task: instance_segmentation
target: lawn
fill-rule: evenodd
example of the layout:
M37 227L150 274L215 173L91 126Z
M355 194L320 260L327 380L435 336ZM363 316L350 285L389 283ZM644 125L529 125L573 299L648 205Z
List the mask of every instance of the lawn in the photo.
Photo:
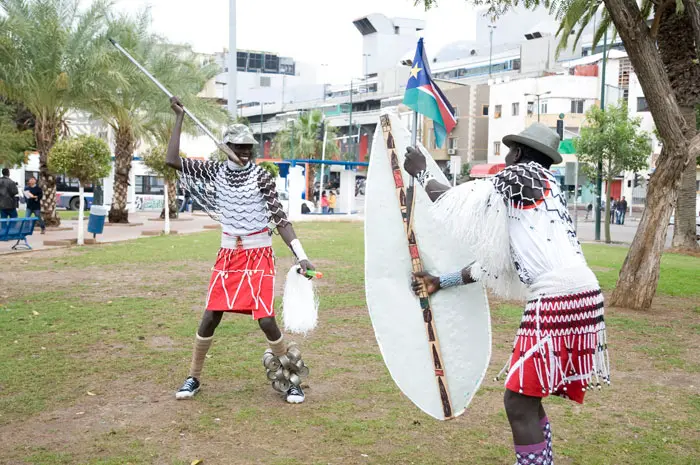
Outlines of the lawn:
M12 274L2 273L0 297L0 464L189 464L196 458L210 464L512 464L514 460L509 430L502 406L502 384L486 380L465 415L451 422L437 422L421 413L398 391L382 362L363 299L363 225L356 223L307 223L296 226L307 252L325 276L318 284L321 301L319 329L306 338L296 338L311 369L305 405L286 405L267 383L260 359L265 347L262 333L249 317L227 316L218 331L205 367L202 392L192 401L175 402L173 393L186 376L194 337L219 239L217 232L180 236L148 238L112 245L57 250L13 256ZM666 254L654 308L646 313L610 308L606 313L613 370L613 387L588 394L584 407L559 399L547 400L558 464L693 464L700 455L700 298L700 259ZM506 361L521 312L520 306L491 300L494 352L487 379L491 379ZM625 248L585 245L585 253L606 292L612 288L625 255ZM291 263L290 253L275 240L281 274Z

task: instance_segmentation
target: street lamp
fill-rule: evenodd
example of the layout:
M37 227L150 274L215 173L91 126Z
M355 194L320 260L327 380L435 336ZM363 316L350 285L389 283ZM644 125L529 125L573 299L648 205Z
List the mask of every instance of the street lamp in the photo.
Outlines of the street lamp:
M530 93L526 93L523 95L528 96L532 96L537 97L537 119L539 123L540 121L540 98L541 96L551 94L551 90L546 92L537 94Z
M350 106L349 119L348 134L350 138L350 147L352 156L354 161L355 155L355 150L354 137L352 133L352 127L353 127L352 123L353 101L353 82L357 81L360 79L351 78L350 83Z
M490 36L490 43L489 64L489 78L491 78L492 74L492 54L493 34L495 28L496 30L496 25L487 25L490 30L489 34Z

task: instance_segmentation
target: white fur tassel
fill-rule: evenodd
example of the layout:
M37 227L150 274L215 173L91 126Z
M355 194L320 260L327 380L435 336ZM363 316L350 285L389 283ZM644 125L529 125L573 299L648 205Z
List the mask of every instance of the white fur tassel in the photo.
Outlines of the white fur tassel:
M521 283L514 267L510 253L509 221L508 208L503 198L495 189L493 183L488 180L474 180L450 189L437 200L433 208L433 213L445 227L447 232L460 240L473 253L477 263L472 268L472 276L480 281L498 295L505 298L520 300L526 296L525 286Z
M283 300L283 321L285 330L292 333L305 335L316 327L317 323L319 301L314 289L312 281L302 275L297 271L301 268L295 264L289 271L286 278Z

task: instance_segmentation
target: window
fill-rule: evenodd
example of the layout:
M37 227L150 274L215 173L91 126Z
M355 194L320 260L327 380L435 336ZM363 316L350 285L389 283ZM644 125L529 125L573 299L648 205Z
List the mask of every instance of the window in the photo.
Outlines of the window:
M260 79L260 87L270 87L271 85L271 78L268 76L261 76Z
M502 110L502 105L495 105L494 114L494 118L496 119L501 118Z
M155 176L140 176L136 175L135 178L135 193L138 195L164 195L164 180Z
M542 114L547 114L547 105L548 105L546 101L545 101L541 103L540 112Z
M277 73L279 70L279 59L277 55L264 55L264 71L266 72Z
M251 53L249 54L248 65L248 69L258 70L262 69L263 65L263 55L259 53Z
M293 63L284 63L280 62L280 73L282 74L291 75L295 75L295 64Z
M450 150L457 150L458 146L458 138L454 137L449 137L448 140L447 148Z
M513 70L520 70L521 66L521 60L519 59L514 59L513 62L512 66Z
M584 113L583 108L584 104L584 100L582 99L575 99L571 101L571 113L574 114L582 114Z
M496 141L495 143L494 141L494 155L496 156L500 156L501 143L500 141Z
M650 111L645 97L638 97L637 100L637 112L646 112Z
M237 70L241 71L245 71L247 68L248 54L245 52L237 52Z
M482 116L488 116L489 112L489 108L488 105L482 105Z
M517 102L513 103L512 104L512 116L518 116L519 114L519 103Z
M399 26L394 26L394 32L397 36L398 34L399 36L400 30Z
M529 101L528 103L527 101L527 115L530 116L534 113L534 103L533 101Z
M453 107L455 118L459 118L459 107L457 106L453 106Z

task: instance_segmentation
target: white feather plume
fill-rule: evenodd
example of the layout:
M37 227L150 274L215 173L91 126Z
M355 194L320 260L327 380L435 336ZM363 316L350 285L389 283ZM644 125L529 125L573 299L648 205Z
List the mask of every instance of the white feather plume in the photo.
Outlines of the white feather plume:
M293 265L287 274L285 285L283 300L283 323L286 331L292 333L305 335L316 327L317 323L319 301L314 289L313 282L302 275L298 272L300 268L298 265Z
M481 282L501 297L517 300L523 299L527 293L525 286L521 283L513 264L510 252L510 240L508 226L508 207L503 198L495 189L493 183L488 180L474 180L450 189L437 200L433 207L433 214L445 227L446 232L454 236L473 252L477 263L472 266L472 277Z

